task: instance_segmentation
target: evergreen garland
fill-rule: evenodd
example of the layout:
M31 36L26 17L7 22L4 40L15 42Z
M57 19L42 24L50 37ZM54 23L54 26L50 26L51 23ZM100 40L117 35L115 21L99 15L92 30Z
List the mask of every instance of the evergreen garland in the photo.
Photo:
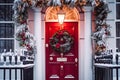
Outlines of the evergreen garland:
M92 36L95 41L95 53L96 55L100 55L101 53L106 51L107 47L106 42L107 36L108 36L112 35L110 33L110 25L107 24L106 21L108 13L110 12L108 6L106 2L102 1L98 2L95 2L98 4L95 4L94 11L94 13L96 17L95 24L96 22L96 26L95 29L96 27L95 31Z
M31 35L30 31L29 30L25 30L27 26L28 12L27 13L28 8L33 7L40 7L44 8L48 6L53 6L53 7L67 5L69 7L73 7L71 8L78 6L76 7L82 10L80 11L83 11L82 7L87 5L91 6L91 4L94 9L94 11L96 18L95 23L96 21L96 27L95 31L92 36L95 41L95 48L96 52L94 53L99 54L100 54L106 50L106 37L110 35L110 25L107 24L106 21L107 16L110 11L109 11L107 3L101 0L93 0L95 1L88 0L90 1L86 0L87 1L83 0L82 1L80 0L15 0L14 3L13 7L14 13L14 20L16 23L16 25L18 29L16 33L16 38L19 42L20 40L20 46L27 47L29 46L25 43L27 39L27 42L32 41L30 42L34 42L34 40L33 36L31 37L25 38L24 36L26 33L30 35ZM35 47L36 46L32 43L34 45L31 45L28 43L31 48L32 49L28 48L29 52L30 50L33 51ZM25 25L26 27L24 27ZM23 29L24 28L24 31ZM20 36L21 35L23 36Z

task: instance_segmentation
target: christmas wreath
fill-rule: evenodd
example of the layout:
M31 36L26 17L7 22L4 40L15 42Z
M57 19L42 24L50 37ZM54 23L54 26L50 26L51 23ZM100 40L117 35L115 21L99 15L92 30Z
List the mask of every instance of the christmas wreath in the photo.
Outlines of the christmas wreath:
M69 52L72 47L73 42L74 42L73 38L67 31L63 30L60 30L56 32L50 39L50 45L54 51L61 53L64 53Z

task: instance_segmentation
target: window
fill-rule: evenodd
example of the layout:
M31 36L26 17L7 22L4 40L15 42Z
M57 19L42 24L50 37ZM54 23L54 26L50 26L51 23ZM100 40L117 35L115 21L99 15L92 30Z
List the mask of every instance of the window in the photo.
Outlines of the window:
M120 2L120 0L116 0L116 2Z
M116 4L116 18L119 19L120 19L120 10L119 7L120 9L120 4Z
M120 51L120 22L116 22L116 46Z
M13 9L12 11L13 1L15 0L0 0L0 53L4 51L2 50L6 49L6 51L9 51L10 49L14 50L14 45L15 41L14 37L15 31L14 21L12 21Z
M3 23L0 23L0 38L14 38L14 24L12 23L5 23L7 24Z
M117 47L120 51L120 8L119 10L120 6L120 0L116 0L116 49Z
M6 4L2 5L1 3L0 8L0 21L12 21L12 17L13 13L12 6L11 4Z
M13 3L14 0L0 0L0 3Z

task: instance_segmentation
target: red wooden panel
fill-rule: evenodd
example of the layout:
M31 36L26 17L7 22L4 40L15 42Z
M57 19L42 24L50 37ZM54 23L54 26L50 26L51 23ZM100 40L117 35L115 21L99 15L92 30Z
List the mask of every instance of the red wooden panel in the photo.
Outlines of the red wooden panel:
M78 80L78 22L65 22L63 23L65 24L61 25L57 22L46 22L46 33L45 31L46 35L45 33L46 37L45 35L46 41L45 39L46 49L46 80ZM64 54L62 58L60 54L60 53L57 52L52 49L49 43L50 42L50 38L59 30L61 30L61 29L65 30L74 38L74 42L70 51ZM63 58L67 60L65 61L58 61L56 60L60 59ZM75 63L75 59L77 59L76 61Z

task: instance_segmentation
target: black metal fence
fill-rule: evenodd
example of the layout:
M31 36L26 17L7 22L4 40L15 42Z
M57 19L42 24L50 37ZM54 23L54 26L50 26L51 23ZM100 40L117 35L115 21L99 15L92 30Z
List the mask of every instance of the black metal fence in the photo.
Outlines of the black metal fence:
M95 73L95 80L113 80L113 69L108 67L103 67L105 68L101 67L103 68L99 67L96 67L95 65L94 69ZM113 64L113 55L103 55L95 57L95 60L94 60L96 64L104 64L102 65L107 64Z

